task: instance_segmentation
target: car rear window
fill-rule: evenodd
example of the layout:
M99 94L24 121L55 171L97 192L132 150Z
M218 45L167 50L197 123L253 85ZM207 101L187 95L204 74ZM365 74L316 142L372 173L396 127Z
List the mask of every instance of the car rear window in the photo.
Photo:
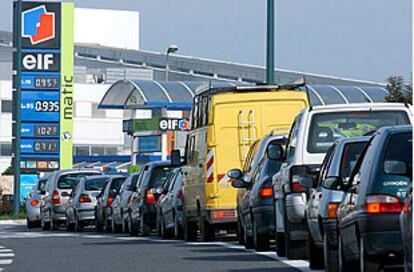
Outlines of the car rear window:
M60 189L73 189L76 184L78 183L80 178L83 177L87 176L100 175L100 173L96 172L83 172L81 173L74 173L63 175L59 178L57 186Z
M168 166L164 166L162 167L157 167L152 170L152 172L150 180L150 187L155 188L161 187L167 179L169 175L173 168L174 167Z
M344 146L344 148L342 156L340 169L341 177L345 179L345 180L349 179L357 160L367 143L365 142L357 142L355 143L349 143Z
M115 190L119 191L122 185L126 178L127 177L116 177L118 178L113 178L111 184L110 189L117 189Z
M350 111L348 112L326 113L320 113L313 116L310 128L307 149L311 153L326 153L335 140L357 136L360 136L384 126L400 125L409 124L409 120L406 112L402 111Z
M412 133L402 133L393 136L391 138L383 159L381 164L383 165L385 161L403 161L407 165L408 169L408 173L410 173L410 178L412 181L412 158L413 154L412 145ZM385 175L384 169L382 169L382 170Z
M85 183L85 190L90 191L101 191L102 189L108 181L108 178L106 177L102 177L98 178L88 179Z

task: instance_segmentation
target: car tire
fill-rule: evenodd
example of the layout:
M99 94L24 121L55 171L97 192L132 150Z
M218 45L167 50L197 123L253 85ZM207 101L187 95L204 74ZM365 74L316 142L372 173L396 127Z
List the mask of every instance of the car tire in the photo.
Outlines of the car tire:
M286 250L285 242L284 233L276 232L275 239L276 246L275 249L276 252L279 257L285 257L286 255L286 253L285 248Z
M145 222L145 218L143 214L142 214L140 218L140 222L139 235L143 237L149 236L151 233L151 229Z
M380 271L382 265L376 260L371 256L367 255L365 243L363 238L361 235L360 240L360 245L359 243L360 249L360 272L375 272Z
M338 265L339 269L338 270L339 272L358 271L358 266L353 263L348 261L345 257L344 250L342 242L342 237L341 233L339 233L338 244Z
M294 231L299 228L298 224L294 224L290 223L285 214L285 231L284 235L285 241L285 249L286 257L291 260L307 259L309 258L308 245L309 240L292 240L290 237L290 231Z
M160 221L161 233L161 237L164 239L170 239L172 235L170 230L167 229L165 225L164 218L162 215Z
M54 231L58 230L58 225L57 220L56 222L53 218L52 212L50 215L50 229Z
M125 233L129 233L128 222L124 219L126 218L121 219L123 220L122 227L122 232Z
M95 228L96 232L102 232L103 230L103 225L100 223L99 218L96 212L95 213Z
M131 217L129 217L128 223L128 227L130 235L131 236L138 236L138 227L136 226L134 226L133 222Z
M197 239L197 224L188 220L188 219L184 217L184 240L187 241L196 241Z
M83 229L82 223L80 221L77 215L75 213L74 217L75 215L75 221L74 228L75 232L81 232Z
M174 218L174 238L177 239L183 239L183 229L182 227L179 223L178 219L176 215L176 213L175 212L173 216Z
M27 228L30 229L34 228L35 227L35 223L29 220L29 218L26 218L27 224Z
M253 249L254 247L254 240L253 236L248 234L248 230L246 229L244 229L244 239L245 243L244 245L246 249Z
M65 227L66 225L66 231L69 232L73 232L74 230L73 224L71 223L70 222L69 218L66 214L66 222Z
M240 219L240 217L238 217L237 222L237 236L238 242L240 245L244 245L245 244L244 235L244 229ZM239 215L241 214L240 212Z
M161 223L161 219L162 215L158 212L156 216L156 217L157 233L159 237L162 237L163 233L162 234Z
M112 233L113 229L112 231L112 222L107 218L105 218L104 223L105 221L104 225L105 231L107 233Z
M118 224L116 224L114 217L112 217L111 224L112 231L115 233L121 233L122 231L122 226Z
M309 248L308 247L309 257L309 266L311 270L323 269L324 267L324 257L323 250L315 245L312 238L310 237L308 244Z
M336 272L339 270L338 263L338 248L332 245L331 244L328 237L326 233L324 233L324 238L323 236L324 242L324 259L325 271L328 272Z
M253 237L254 247L255 251L260 252L269 251L270 247L270 242L269 235L263 234L259 234L257 230L257 226L254 220L253 223Z
M207 222L204 218L204 217L200 215L199 218L199 222L201 241L203 242L207 242L214 241L215 239L215 227Z

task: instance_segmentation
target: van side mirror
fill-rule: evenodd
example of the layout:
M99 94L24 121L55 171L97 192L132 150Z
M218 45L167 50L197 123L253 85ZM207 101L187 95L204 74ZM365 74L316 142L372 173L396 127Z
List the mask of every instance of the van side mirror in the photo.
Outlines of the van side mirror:
M392 160L388 161L385 161L384 164L384 171L386 174L393 175L405 175L407 172L407 164L403 161Z
M344 184L342 178L335 176L331 177L329 177L322 181L322 187L326 189L336 190L340 190L342 189Z
M240 179L243 175L242 171L239 169L233 169L229 171L228 170L227 176L233 179Z
M267 155L270 160L276 160L281 161L283 158L283 147L279 144L272 144L267 147Z
M171 151L171 165L177 167L182 165L181 160L181 154L180 150L176 149Z
M240 189L243 188L247 188L248 186L249 185L242 180L240 179L234 179L231 183L232 187Z

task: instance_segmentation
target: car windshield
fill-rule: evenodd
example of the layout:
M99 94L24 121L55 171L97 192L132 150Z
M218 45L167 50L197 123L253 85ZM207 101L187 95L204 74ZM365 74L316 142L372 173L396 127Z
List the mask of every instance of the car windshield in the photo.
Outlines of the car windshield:
M80 172L78 173L74 173L63 175L59 178L57 187L60 189L73 189L74 187L78 182L80 178L85 176L100 175L100 173L96 172Z
M117 178L113 178L111 184L110 189L117 189L115 190L119 191L122 185L126 178L127 177L115 177Z
M315 114L312 119L309 135L307 149L311 153L326 153L335 140L349 137L360 136L384 126L410 124L407 115L404 111L351 111L349 112L325 113Z
M366 142L356 142L354 143L349 143L344 146L344 148L341 161L341 168L340 172L342 177L346 180L349 180L349 178L352 172L358 158L366 145Z
M161 167L157 167L152 170L151 180L150 183L150 187L155 188L161 187L167 179L169 175L173 168L170 166L165 166Z
M104 187L108 180L108 178L106 177L98 177L100 178L96 178L88 179L85 183L85 190L90 191L101 191L103 187Z

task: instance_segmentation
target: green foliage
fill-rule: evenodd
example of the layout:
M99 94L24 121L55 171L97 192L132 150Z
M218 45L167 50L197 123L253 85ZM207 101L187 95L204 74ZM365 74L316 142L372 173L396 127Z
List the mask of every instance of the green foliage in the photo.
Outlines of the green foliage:
M13 167L11 166L10 166L1 174L5 176L10 176L14 175Z
M140 166L136 165L130 165L128 168L128 174L133 174L139 172L140 168Z
M389 91L389 95L386 97L386 101L389 102L396 102L403 103L412 104L412 82L408 84L405 84L402 76L390 76L387 80L387 90Z

